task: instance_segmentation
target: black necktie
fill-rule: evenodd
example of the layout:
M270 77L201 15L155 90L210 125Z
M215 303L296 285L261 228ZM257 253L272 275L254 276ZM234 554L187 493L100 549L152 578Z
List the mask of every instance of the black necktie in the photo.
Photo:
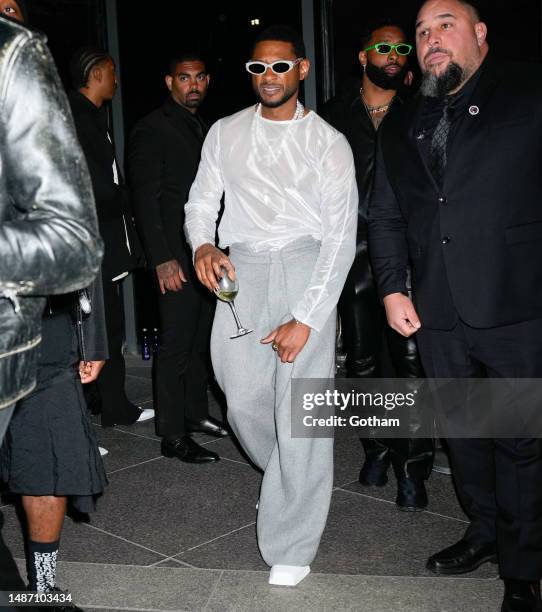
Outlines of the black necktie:
M445 97L442 116L434 131L431 143L430 158L431 171L438 185L442 186L447 160L447 142L451 124L450 119L450 97Z

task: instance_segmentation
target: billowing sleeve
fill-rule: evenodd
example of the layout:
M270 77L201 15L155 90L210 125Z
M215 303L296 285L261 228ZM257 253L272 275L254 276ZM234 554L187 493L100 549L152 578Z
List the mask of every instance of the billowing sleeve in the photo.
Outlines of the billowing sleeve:
M7 297L19 295L46 295L70 292L90 284L98 271L103 251L98 229L94 200L86 163L77 140L67 100L48 49L41 39L29 38L16 49L12 58L4 59L5 73L0 77L1 157L1 177L12 203L10 215L3 218L0 227L0 295Z
M221 199L224 191L224 186L220 164L220 121L217 121L210 129L204 142L200 162L195 180L190 190L188 201L185 206L185 222L184 229L187 240L193 252L200 246L206 243L215 244L216 223L220 208Z
M336 306L355 255L356 242L358 198L353 157L350 147L343 135L337 135L324 153L321 171L321 214L322 236L320 251L308 286L300 302L293 308L292 315L299 321L308 325L317 331L321 330Z

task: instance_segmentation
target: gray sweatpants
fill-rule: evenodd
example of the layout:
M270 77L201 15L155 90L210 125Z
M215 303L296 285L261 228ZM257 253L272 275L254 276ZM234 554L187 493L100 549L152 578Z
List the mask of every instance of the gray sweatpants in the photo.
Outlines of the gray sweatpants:
M240 287L235 303L243 325L254 329L254 333L235 339L228 337L237 330L229 305L218 301L212 332L211 351L214 370L218 382L226 396L228 407L228 421L244 449L253 461L264 473L260 494L257 527L258 544L263 558L269 566L280 564L302 566L310 564L315 556L328 514L333 480L333 439L292 439L291 434L291 378L330 378L334 376L336 312L332 313L321 332L311 331L308 342L293 364L282 364L270 344L262 345L259 341L280 324L292 319L291 311L303 295L319 252L319 242L303 238L280 250L254 254L240 244L230 247L230 257L236 269Z

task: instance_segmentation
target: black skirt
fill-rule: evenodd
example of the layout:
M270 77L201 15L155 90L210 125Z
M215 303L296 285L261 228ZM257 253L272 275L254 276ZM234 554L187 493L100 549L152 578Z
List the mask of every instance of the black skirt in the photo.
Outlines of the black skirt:
M0 476L12 493L33 496L68 496L79 512L88 512L94 509L96 497L102 493L107 483L105 472L92 425L89 420L78 372L79 359L76 336L71 318L67 312L44 317L41 350L38 368L38 383L35 391L17 404L16 408L0 453Z

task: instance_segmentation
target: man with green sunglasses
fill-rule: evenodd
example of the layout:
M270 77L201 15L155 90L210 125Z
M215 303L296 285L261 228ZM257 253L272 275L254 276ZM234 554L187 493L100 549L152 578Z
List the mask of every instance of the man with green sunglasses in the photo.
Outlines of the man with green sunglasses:
M371 378L386 377L417 378L423 375L415 340L402 337L384 324L385 319L377 294L368 254L367 239L367 211L373 188L377 137L383 124L402 110L406 83L411 82L407 57L413 46L405 42L406 36L397 23L390 20L381 20L370 25L361 39L359 58L363 73L362 78L324 106L322 113L325 119L345 135L353 150L359 199L356 257L348 275L339 303L346 373L347 378ZM361 440L365 453L365 461L358 478L363 486L383 486L387 483L390 464L396 474L397 482L396 504L400 510L409 511L423 510L428 503L424 481L432 471L433 440L423 438L389 440L370 438ZM385 345L392 358L392 367L386 369L383 349ZM420 417L412 412L412 423Z

